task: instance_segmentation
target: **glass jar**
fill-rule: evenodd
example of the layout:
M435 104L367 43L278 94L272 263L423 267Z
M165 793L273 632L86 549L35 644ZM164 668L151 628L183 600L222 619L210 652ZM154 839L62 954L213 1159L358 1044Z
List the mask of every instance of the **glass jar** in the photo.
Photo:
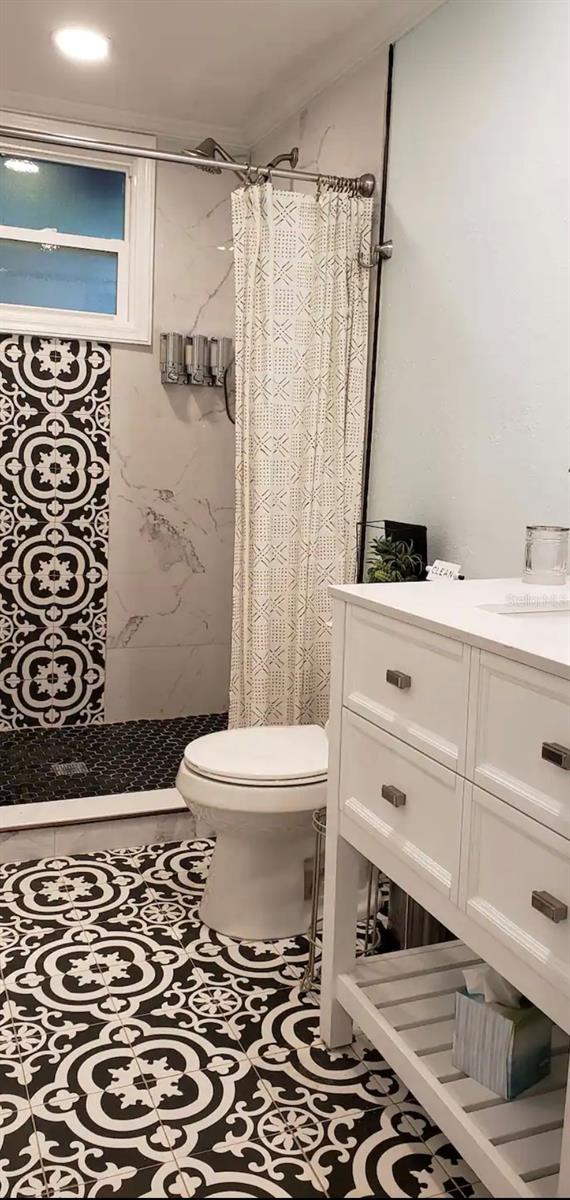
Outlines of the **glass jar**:
M526 527L526 535L523 577L524 582L546 585L557 585L566 583L568 572L568 527L538 525Z

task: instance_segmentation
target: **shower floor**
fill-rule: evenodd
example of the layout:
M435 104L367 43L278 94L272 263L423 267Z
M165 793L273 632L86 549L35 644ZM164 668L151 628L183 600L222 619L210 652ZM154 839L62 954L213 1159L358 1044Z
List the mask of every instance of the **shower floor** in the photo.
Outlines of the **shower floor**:
M0 806L146 791L173 787L184 747L191 741L205 734L227 728L227 714L208 714L171 719L133 721L84 727L68 727L56 730L39 728L0 734Z

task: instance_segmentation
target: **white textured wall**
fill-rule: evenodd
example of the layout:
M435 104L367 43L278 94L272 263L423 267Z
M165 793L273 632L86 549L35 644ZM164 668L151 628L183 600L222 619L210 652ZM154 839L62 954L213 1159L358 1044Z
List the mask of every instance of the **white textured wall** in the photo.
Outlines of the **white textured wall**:
M233 336L233 257L215 247L231 242L229 195L236 182L231 174L214 175L173 165L158 164L153 348L113 346L112 363L109 607L105 718L109 721L223 711L227 705L230 646L234 492L234 438L219 389L161 386L159 368L159 334L170 329Z
M562 0L450 0L396 45L387 234L394 239L394 257L384 270L372 483L368 516L426 522L431 555L462 562L468 575L477 577L519 574L525 523L566 523L568 449L568 5Z

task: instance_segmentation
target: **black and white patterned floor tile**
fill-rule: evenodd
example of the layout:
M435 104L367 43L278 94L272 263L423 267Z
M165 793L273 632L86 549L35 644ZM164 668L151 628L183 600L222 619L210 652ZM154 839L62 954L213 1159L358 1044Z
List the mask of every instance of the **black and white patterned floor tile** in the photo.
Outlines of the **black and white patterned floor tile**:
M207 1151L217 1144L232 1144L252 1140L261 1140L270 1144L274 1131L282 1126L279 1114L253 1063L246 1057L235 1052L226 1051L213 1057L207 1069L161 1079L156 1083L157 1108L168 1142L179 1164L193 1154Z
M179 899L187 904L200 898L204 889L214 845L213 839L196 839L190 842L167 843L160 845L137 848L130 853L130 859L145 882L153 891L156 896L163 899Z
M324 1197L320 1178L316 1176L310 1164L286 1130L280 1137L287 1145L286 1149L279 1149L279 1137L272 1146L260 1141L246 1141L234 1145L222 1144L201 1155L194 1155L184 1160L181 1166L181 1178L186 1187L188 1196L201 1198L214 1197L251 1198Z
M319 1040L318 995L300 993L299 982L308 948L304 938L249 944L217 934L200 922L199 905L213 847L212 841L193 841L0 866L0 1196L235 1197L375 1196L483 1196L472 1174L387 1065L360 1035L350 1049L328 1052Z
M384 1095L388 1097L393 1104L410 1106L416 1100L403 1083L361 1031L357 1030L352 1046L352 1051L364 1064L369 1071L373 1074L380 1084Z
M265 1058L274 1060L286 1051L309 1046L319 1040L319 1010L318 997L314 992L301 993L298 984L291 988L263 990L258 988L251 989L243 995L228 988L218 988L213 991L220 1009L225 1015L230 1027L252 1059Z
M325 1123L312 1122L304 1112L295 1111L295 1137L329 1196L377 1196L434 1197L444 1195L461 1197L461 1191L449 1178L442 1166L434 1160L425 1144L408 1130L405 1109L389 1104L384 1107L350 1113Z
M105 1176L101 1181L95 1180L89 1181L82 1177L72 1168L53 1166L44 1166L45 1190L40 1194L52 1197L56 1200L67 1197L72 1198L86 1197L93 1198L114 1197L118 1200L132 1200L136 1198L153 1200L157 1197L172 1197L176 1200L184 1199L188 1194L182 1177L174 1160L171 1159L154 1168L139 1170L133 1167L126 1168L121 1175ZM29 1192L35 1196L41 1193Z
M290 964L284 961L276 943L235 942L228 944L229 939L222 939L211 930L207 930L206 935L185 943L188 952L206 984L221 990L230 989L244 996L252 990L274 991L292 986L299 980L290 970Z
M417 1103L413 1102L406 1105L406 1117L407 1125L413 1135L420 1137L438 1162L453 1181L457 1179L460 1187L464 1187L466 1180L472 1189L479 1184L477 1177L438 1127L431 1119L425 1109ZM478 1191L477 1195L484 1194Z
M378 1107L387 1102L379 1080L349 1048L331 1051L316 1042L312 1046L259 1060L256 1065L276 1105L289 1111L305 1110L319 1121L328 1120L341 1115Z

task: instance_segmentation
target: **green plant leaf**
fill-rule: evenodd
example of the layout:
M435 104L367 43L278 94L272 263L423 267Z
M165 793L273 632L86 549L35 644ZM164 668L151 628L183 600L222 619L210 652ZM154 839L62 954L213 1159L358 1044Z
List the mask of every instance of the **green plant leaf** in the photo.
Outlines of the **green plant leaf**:
M388 582L409 581L417 579L421 576L423 565L421 556L413 551L413 542L401 540L395 542L389 537L376 537L371 540L370 547L371 553L367 560L367 576L368 582Z

